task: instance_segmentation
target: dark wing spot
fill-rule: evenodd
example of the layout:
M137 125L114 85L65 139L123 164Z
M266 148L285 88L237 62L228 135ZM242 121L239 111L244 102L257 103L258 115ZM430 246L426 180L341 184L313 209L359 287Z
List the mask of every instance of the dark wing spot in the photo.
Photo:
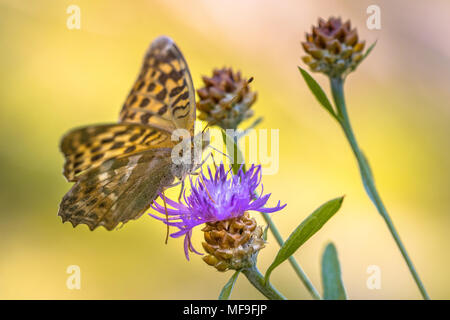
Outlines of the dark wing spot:
M124 152L124 153L128 153L133 152L136 148L136 146L131 146L127 148Z
M178 106L174 108L173 107L172 114L175 115L175 113L179 110L184 110L188 107L190 103L188 103L190 102L186 103L186 105L182 106Z
M141 143L145 142L148 138L156 134L157 133L161 134L162 133L155 131L153 131L151 132L144 137L141 142Z
M82 209L77 211L73 214L76 216L81 216L85 214L85 211Z
M97 198L94 198L90 200L87 204L88 206L92 206L93 205L97 202Z
M152 82L148 85L147 90L148 91L150 92L154 90L156 86L154 82Z
M102 146L101 145L96 147L91 150L92 153L96 153L101 150Z
M84 194L89 194L93 192L96 188L95 186L92 186L88 187L88 188L84 190Z
M100 141L102 142L100 143L104 144L109 143L114 141L114 138L106 138Z
M169 106L165 105L159 109L158 112L159 115L163 115L167 111L168 107Z
M92 162L93 160L93 162L98 160L102 158L102 157L105 155L101 153L99 154L98 154L92 157L91 160Z
M163 85L165 85L165 83L169 77L170 76L164 73L162 71L159 77L158 76L158 81Z
M145 81L141 81L137 87L136 90L139 91L144 87L145 83Z
M125 130L119 131L114 134L114 137L117 137L125 134L129 131L126 129Z
M162 89L156 96L156 97L159 101L163 101L165 98L167 94L167 92L166 88Z
M179 71L173 70L169 73L169 77L173 79L174 81L178 81L179 80L183 77L184 71L184 69L183 69Z
M141 107L145 107L149 104L150 100L148 98L144 98L141 102L139 106Z
M180 87L176 87L172 89L169 95L171 97L173 97L179 94L184 88L184 86L178 86Z
M132 106L137 100L137 98L135 94L132 98L132 100L130 102L130 106Z
M147 124L149 119L151 116L151 114L150 113L146 113L144 114L140 117L141 121L143 124Z
M114 143L113 147L112 145L110 149L112 150L114 149L121 148L124 144L126 142L122 141L121 141Z
M74 163L74 168L78 167L84 162L82 161L78 161Z
M129 142L132 142L136 140L140 137L140 134L135 134L129 138Z

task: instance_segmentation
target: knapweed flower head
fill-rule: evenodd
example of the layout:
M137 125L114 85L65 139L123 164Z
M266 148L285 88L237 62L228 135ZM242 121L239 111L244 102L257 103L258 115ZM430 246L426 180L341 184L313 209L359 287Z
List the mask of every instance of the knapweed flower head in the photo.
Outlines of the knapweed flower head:
M342 23L341 18L330 17L328 20L319 19L318 25L312 27L312 32L306 34L306 41L301 44L308 55L301 58L310 67L312 71L323 73L331 77L335 77L344 76L356 68L363 58L363 50L365 45L365 41L359 41L356 28L352 29L350 21Z
M214 69L212 77L203 76L204 87L197 90L198 97L197 108L200 110L199 119L207 121L211 125L216 125L224 129L236 129L241 122L253 116L253 112L250 108L256 100L257 96L256 92L252 91L249 85L250 81L242 77L240 72L235 72L230 68Z
M208 264L216 266L217 270L238 269L248 266L259 250L264 247L261 228L257 226L255 220L249 217L248 211L256 211L268 213L282 210L286 206L279 203L274 207L265 207L271 194L263 194L263 187L258 194L257 189L261 183L261 166L252 165L245 173L242 167L235 176L221 164L213 175L210 166L206 175L201 172L195 182L191 181L191 192L189 196L183 195L183 200L179 203L166 198L167 209L164 205L155 202L152 206L160 215L150 215L179 230L170 235L175 239L184 235L184 247L186 258L189 259L189 251L199 254L194 248L191 242L192 232L196 226L207 224L203 229L206 242L202 245L208 254L204 259Z

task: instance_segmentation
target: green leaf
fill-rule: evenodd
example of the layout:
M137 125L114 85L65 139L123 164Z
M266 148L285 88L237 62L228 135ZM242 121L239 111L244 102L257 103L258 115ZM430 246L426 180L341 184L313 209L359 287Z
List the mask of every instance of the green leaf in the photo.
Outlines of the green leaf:
M300 72L303 77L309 88L316 98L321 105L336 119L336 115L332 105L331 104L324 91L321 87L312 77L307 71L300 67L298 67Z
M292 233L280 249L274 260L266 272L265 281L269 281L270 274L275 268L290 257L301 246L318 231L319 231L324 224L339 210L343 201L344 197L340 197L329 201L324 204L317 209L298 226Z
M240 274L240 270L237 270L232 276L222 289L218 299L221 300L228 300L230 296L235 283L237 279L239 274Z
M263 231L263 240L266 241L267 241L268 235L268 231L270 226L271 225L267 224Z
M237 174L242 163L244 163L243 156L237 144L237 139L234 139L228 135L227 135L226 131L222 129L221 131L224 144L226 145L228 155L229 155L232 162L233 174ZM243 167L244 173L245 171L245 167Z
M367 50L363 56L363 59L361 61L365 59L370 53L373 49L377 43L377 39Z
M353 71L366 59L367 55L368 56L375 46L377 42L376 40L366 51L363 55L363 56L359 62L350 69Z
M322 259L322 281L324 293L323 294L323 299L328 300L346 300L347 298L346 292L342 281L341 274L340 266L337 254L337 251L333 243L329 243L326 248L323 254Z

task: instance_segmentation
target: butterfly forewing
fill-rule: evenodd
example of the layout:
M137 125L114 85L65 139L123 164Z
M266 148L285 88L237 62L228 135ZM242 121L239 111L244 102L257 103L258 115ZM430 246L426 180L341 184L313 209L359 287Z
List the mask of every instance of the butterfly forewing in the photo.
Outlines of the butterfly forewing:
M61 149L66 159L64 167L64 176L70 181L76 180L76 177L110 159L115 158L126 157L132 154L155 148L171 148L174 144L171 140L170 134L164 131L155 129L137 124L108 124L91 126L75 129L62 138Z
M190 73L186 61L178 48L171 39L164 37L159 37L152 43L145 56L141 70L138 77L127 98L120 113L119 122L127 122L140 123L166 129L171 132L175 129L180 128L186 129L190 131L192 135L194 131L195 111L195 93Z

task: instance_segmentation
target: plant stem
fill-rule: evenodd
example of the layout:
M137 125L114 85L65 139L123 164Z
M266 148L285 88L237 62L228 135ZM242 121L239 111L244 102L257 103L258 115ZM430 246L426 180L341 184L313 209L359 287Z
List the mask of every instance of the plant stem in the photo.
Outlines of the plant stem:
M430 299L401 240L375 186L374 180L367 160L358 145L351 126L345 103L343 86L344 80L341 78L330 78L332 94L337 110L337 118L347 138L358 163L362 180L366 191L369 197L374 204L380 214L383 218L399 249L424 299Z
M311 295L315 300L320 300L321 298L319 294L307 276L302 269L293 256L290 256L288 259L291 265L296 273ZM284 241L276 226L270 218L269 214L265 213L261 213L267 224L268 224L269 228L274 236L280 247L284 245Z
M320 301L321 297L311 282L308 277L297 262L293 256L289 256L289 261L294 270L313 298ZM262 215L269 227L280 247L284 244L284 241L276 226L270 218L269 214L260 212ZM234 145L234 155L236 155L240 152L238 144L238 140L235 135L235 138L233 139ZM227 142L226 133L222 131L223 140L226 145ZM233 164L234 174L236 174L240 166L236 167L233 162ZM243 160L242 168L244 172L246 171L244 158ZM229 149L227 146L227 150L229 154Z
M264 280L264 277L260 272L255 265L250 268L242 269L242 273L246 276L250 283L257 289L267 298L271 300L286 300L286 298L274 288L273 288L269 282L266 283Z

